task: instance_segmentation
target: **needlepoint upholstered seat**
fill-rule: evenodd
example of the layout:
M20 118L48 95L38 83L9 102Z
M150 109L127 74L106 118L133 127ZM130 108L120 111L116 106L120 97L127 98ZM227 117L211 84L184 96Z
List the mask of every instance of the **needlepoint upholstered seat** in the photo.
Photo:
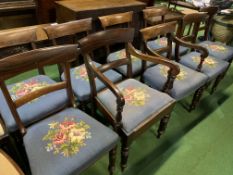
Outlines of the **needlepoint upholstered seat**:
M184 66L178 63L172 62L180 67L180 73L177 75L172 87L166 91L170 95L177 100L183 99L185 97L195 92L193 97L192 102L189 108L190 111L194 109L199 101L205 85L208 79L206 75L197 71L193 70L186 66ZM175 37L174 34L176 26L176 22L168 22L170 23L165 23L141 29L141 32L144 44L144 47L148 54L154 55L158 55L158 53L147 46L147 42L161 35L167 36L167 42L166 46L162 48L162 51L168 55L167 59L171 59L172 45L172 41L174 42L190 48L195 48L202 52L202 56L207 55L207 51L203 48L199 46L190 44L182 41ZM152 87L161 91L164 91L164 87L166 87L166 77L169 71L168 67L159 65L156 65L146 70L143 75L143 81Z
M38 49L4 58L5 59L0 60L0 86L12 114L12 116L17 124L22 137L23 142L29 162L32 175L62 175L79 174L85 169L91 165L103 155L110 151L109 173L112 175L114 170L116 146L118 139L117 134L80 110L75 107L70 78L70 63L76 59L77 53L77 45L63 45L65 46L60 46ZM15 76L20 73L34 69L38 66L46 66L58 64L62 66L64 70L64 81L43 86L37 87L32 91L30 91L25 95L22 91L23 96L19 96L17 99L11 98L9 90L4 81ZM41 104L38 101L44 99L43 103L48 106L56 106L56 98L61 98L65 99L62 109L55 108L55 110L48 111L48 115L39 121L36 121L26 128L21 118L22 116L19 109L25 106L29 103L33 103L39 108ZM48 95L52 94L58 92L54 98L53 100L48 100ZM63 89L66 96L66 98L59 96L59 95ZM43 79L45 81L44 77L38 77Z
M65 44L70 43L77 43L79 39L83 37L83 32L85 36L88 35L92 28L92 21L93 20L90 18L79 20L48 26L44 28L46 32L49 39L53 41L53 45L59 45L62 39L66 41ZM71 81L74 93L77 98L77 100L83 104L89 101L90 99L91 90L90 86L89 79L86 68L84 64L80 64L82 65L76 65L73 69L72 67L70 71L71 73ZM116 71L110 70L106 72L105 73L105 74L108 78L114 82L120 81L122 78L121 74L117 73ZM106 86L96 78L96 86L98 91L103 89ZM81 60L78 56L76 62L78 62ZM96 66L102 65L96 62L95 62ZM62 74L61 76L62 80L64 78L64 74ZM82 35L80 36L77 35Z
M80 47L84 56L85 63L89 74L92 86L92 105L93 113L96 113L96 106L100 110L121 137L121 166L122 172L126 167L129 151L129 147L133 140L151 126L157 121L160 121L160 125L158 131L158 138L165 132L165 129L171 112L175 104L175 100L166 94L153 89L142 83L136 80L131 78L132 74L132 56L136 57L144 61L149 61L155 63L168 65L171 70L168 77L168 85L173 84L170 78L178 74L179 70L177 66L173 65L170 61L167 61L159 57L154 57L143 54L134 48L131 43L134 37L134 29L130 28L118 28L116 29L111 29L99 32L88 36L80 40ZM96 49L108 46L114 45L117 44L125 44L126 58L115 60L97 67L93 63L90 53ZM111 69L113 69L126 64L127 72L127 78L119 83L115 83L109 80L103 73ZM94 79L97 77L108 87L102 91L96 92Z
M47 116L51 113L59 109L62 109L67 102L68 98L65 90L61 90L56 92L55 92L45 95L26 104L18 109L18 112L21 117L21 119L25 125L28 125ZM43 75L39 75L34 77L33 77L23 81L13 84L7 86L8 89L13 100L16 100L36 90L50 85L55 83L56 82L47 76ZM5 122L6 126L9 130L10 131L14 131L17 129L17 125L13 117L9 107L3 94L1 90L0 93L0 112Z
M33 101L19 108L18 111L24 124L27 125L31 124L36 121L46 116L51 112L57 109L61 109L67 101L67 97L65 91L61 90L60 92L51 93ZM36 48L36 44L37 39L36 32L36 27L32 27L25 29L19 29L12 31L0 32L0 49L5 53L5 57L11 55L31 50ZM29 79L13 84L9 84L7 87L13 100L15 100L37 89L44 87L49 84L56 83L52 79L47 76L43 75L39 75ZM9 131L14 131L18 128L13 118L9 108L1 90L0 91L0 113L5 123L5 124ZM43 67L38 66L37 68L40 74L45 74ZM45 102L54 102L50 104Z
M209 41L204 41L204 42L197 44L207 49L208 51L208 57L200 59L200 53L197 53L195 50L191 52L180 57L178 54L177 60L182 64L194 70L196 70L203 73L208 76L208 80L209 84L212 80L215 80L211 92L215 92L214 91L219 83L223 78L228 69L230 64L229 63L231 59L230 57L232 56L233 52L230 48L229 46L224 46L223 44L211 42ZM190 14L186 15L183 17L178 29L178 37L182 39L183 40L188 41L194 43L196 42L198 32L202 21L205 21L206 17L206 13L193 13L195 14ZM188 30L191 32L185 34L185 30L186 26L190 26L192 27Z

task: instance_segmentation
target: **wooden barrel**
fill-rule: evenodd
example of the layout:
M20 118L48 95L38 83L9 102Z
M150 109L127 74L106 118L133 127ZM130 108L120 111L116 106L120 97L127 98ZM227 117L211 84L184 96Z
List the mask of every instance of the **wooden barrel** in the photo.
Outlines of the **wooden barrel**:
M230 43L233 39L233 16L231 15L227 16L221 15L216 15L213 20L212 32L214 39L215 39L224 43Z

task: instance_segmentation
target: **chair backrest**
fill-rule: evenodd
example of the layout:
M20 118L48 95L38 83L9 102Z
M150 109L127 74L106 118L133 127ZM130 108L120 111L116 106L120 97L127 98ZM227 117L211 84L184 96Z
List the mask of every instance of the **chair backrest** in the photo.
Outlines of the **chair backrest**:
M10 30L0 31L0 44L1 58L12 55L18 53L34 49L36 49L36 45L35 43L37 40L37 27L33 26L31 27L23 28L19 28ZM45 74L43 68L38 68L39 73L41 74Z
M206 12L207 14L206 20L203 27L202 27L198 30L204 30L204 40L207 40L208 39L208 35L210 31L212 21L214 16L218 11L218 7L214 6L208 6L210 7L205 7L200 9L199 11L202 12Z
M103 28L104 29L105 29L112 26L118 25L122 25L126 24L128 26L126 27L131 27L132 22L133 18L133 12L132 11L128 12L115 14L104 16L99 17L99 19Z
M168 14L169 10L167 7L150 7L143 10L144 23L144 27L147 27L149 23L149 25L151 25L149 21L155 19L153 20L157 19L155 20L159 22L157 23L164 23L165 21L165 15Z
M84 19L58 24L47 26L43 28L45 31L47 35L49 40L52 40L53 44L54 45L58 45L58 39L64 37L69 37L69 36L73 37L73 39L71 43L68 44L77 43L77 37L76 39L78 33L85 33L87 36L92 29L92 19L90 18L86 18L88 19Z
M43 28L48 37L49 41L50 39L55 47L55 45L68 44L77 44L78 39L87 36L92 29L92 18L87 18L85 19L77 20L64 23L47 26ZM62 74L63 70L61 66L59 64L58 67L60 75ZM76 59L76 64L81 64L81 59Z
M23 124L17 111L17 108L43 95L62 89L66 89L68 96L70 100L68 105L73 105L74 103L70 79L70 67L69 63L76 58L77 50L77 45L66 45L64 46L60 46L37 49L30 51L10 56L0 60L0 86L11 112L22 134L26 134L26 130ZM24 96L17 99L13 101L11 97L8 89L6 86L5 81L10 78L15 76L21 73L32 70L38 67L41 67L49 65L53 65L54 64L59 64L63 65L65 72L65 80L62 82L56 83L31 92Z
M109 15L99 17L100 22L103 29L105 30L109 28L114 28L119 27L117 28L121 27L119 28L127 27L127 28L131 27L133 18L133 12L131 11L129 12L121 13ZM110 50L109 45L107 45L105 46L107 53L107 55L110 54Z
M186 41L193 43L197 42L196 41L199 30L201 23L205 21L206 17L206 13L201 13L203 12L199 13L188 14L183 17L182 22L181 20L178 27L177 36L178 37L183 40Z
M167 38L167 40L165 42L164 46L159 49L151 51L161 54L163 53L167 53L167 58L171 59L172 53L172 38L176 30L176 21L172 21L174 22L170 22L157 25L145 28L140 30L140 32L142 36L144 48L143 48L145 53L146 52L147 44L148 41L153 40L161 36L166 36Z
M36 36L37 27L33 26L31 27L23 28L19 28L15 29L7 30L0 31L0 50L1 54L0 59L5 57L8 56L18 53L34 49L36 49L36 45L35 43L37 40L37 34ZM40 67L39 66L38 70L40 74L45 74L44 69Z
M88 65L92 64L92 60L90 54L91 53L95 50L103 47L107 45L114 45L120 43L127 45L127 43L131 43L133 41L134 35L134 29L132 28L120 28L116 29L111 29L99 32L90 35L78 41L85 61L89 76L91 81L90 80L92 91L92 92L95 96L96 92L95 80L94 82L95 77L93 75L90 71L90 66ZM127 76L130 77L132 76L132 70L131 59L127 49L126 47L126 58L120 59L117 60L103 65L95 69L99 69L102 73L110 69L112 69L123 65L127 65Z
M32 48L36 47L34 46L35 42L37 39L36 31L36 27L31 27L27 28L20 28L12 30L6 30L0 31L0 49L9 47L13 46L17 46L25 44L31 44Z

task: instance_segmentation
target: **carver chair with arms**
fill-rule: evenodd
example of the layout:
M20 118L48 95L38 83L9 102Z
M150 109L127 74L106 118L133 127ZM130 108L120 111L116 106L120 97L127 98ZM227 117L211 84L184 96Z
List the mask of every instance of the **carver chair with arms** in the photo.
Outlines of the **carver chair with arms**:
M134 49L131 43L134 37L134 29L130 28L119 28L117 29L111 29L90 35L80 40L80 47L84 56L85 61L92 85L93 109L95 111L97 106L113 127L121 137L121 167L122 171L126 168L129 151L129 147L133 140L156 122L160 120L160 125L158 131L158 137L160 137L164 132L169 119L170 115L176 101L166 94L153 89L142 83L132 78L132 70L131 59L133 55L145 61L149 61L154 63L167 65L170 69L167 77L167 81L165 89L171 88L174 78L179 72L179 68L168 60L165 60L159 57L148 56ZM126 57L124 58L115 60L98 67L94 65L89 53L96 49L112 45L118 43L125 44ZM123 65L127 65L127 79L126 79L118 83L111 82L103 73L106 71ZM95 88L95 78L99 78L107 87L104 91L97 92Z
M208 7L202 8L201 7L200 12L206 12L207 14L207 18L204 24L205 24L204 26L199 29L200 30L204 30L204 40L206 40L199 43L199 44L207 48L210 55L218 59L220 59L229 62L229 65L226 71L224 72L226 73L228 69L229 69L233 59L233 47L222 43L213 41L209 34L211 30L213 22L213 18L214 16L218 11L218 7L212 6ZM224 74L216 81L212 88L211 93L212 93L216 90L217 86L220 81L220 80L224 78L225 74Z
M145 53L146 52L151 55L155 55L155 56L160 54L167 53L167 60L171 60L172 47L172 43L179 44L186 47L193 48L200 50L203 60L208 54L206 49L194 44L187 43L181 40L174 36L176 26L176 22L170 22L168 23L161 24L154 26L145 28L140 30L143 40ZM180 67L180 72L174 81L173 88L169 91L165 91L170 95L177 100L180 100L189 95L195 92L193 97L192 102L189 108L189 111L193 110L196 106L200 99L207 81L207 76L197 71L191 69L187 67L173 61L173 65L174 64ZM143 81L147 84L153 88L163 91L166 83L166 77L168 68L166 66L156 65L146 70L143 75ZM155 50L150 48L147 43L160 35L167 36L167 44L165 47Z
M83 34L88 35L92 29L92 21L91 17L86 19L78 20L45 27L44 29L47 34L48 38L52 41L54 45L60 45L59 41L62 39L67 39L65 43L77 43L78 39L77 35L80 34L85 33ZM85 108L90 99L91 90L88 76L85 65L83 64L82 64L70 69L71 75L71 80L72 86L74 93L82 107ZM120 81L123 77L118 73L112 70L110 70L104 74L114 82ZM104 88L105 87L103 83L102 83L98 80L96 80L97 89L100 90ZM64 79L64 74L62 74L60 78ZM95 63L98 66L102 65L96 62L95 62Z
M110 151L110 157L109 172L113 175L115 155L115 150L118 139L117 134L80 110L76 108L70 80L70 63L76 59L77 53L77 45L66 45L39 49L19 54L5 58L0 61L0 85L14 119L22 135L23 141L29 162L31 171L33 175L64 175L79 174L85 169L91 165L104 154ZM59 64L63 66L64 72L64 81L47 85L47 86L38 88L22 97L13 100L7 87L4 81L23 72L34 69L38 66L44 66ZM20 108L24 106L28 103L34 103L45 96L56 91L58 92L62 90L65 91L67 98L63 109L57 109L56 111L52 111L49 116L45 117L39 121L34 123L26 128L21 119L22 115L18 112ZM51 101L46 101L47 106L54 103Z
M163 7L157 8L159 7L154 7L152 8L144 9L143 12L144 19L145 23L145 27L152 26L163 23L173 21L177 21L177 25L182 18L182 16L181 15L175 19L166 19L165 17L170 13L171 13L167 7ZM156 50L165 47L167 44L167 40L166 36L158 36L158 38L156 38L147 42L148 47L150 47L150 49ZM181 46L179 49L179 55L182 55L189 51L187 47L185 47ZM172 56L174 59L175 55L175 44L173 41L172 46ZM162 56L166 56L165 54Z
M229 62L232 57L233 59L233 50L229 47L231 46L225 46L222 44L218 43L214 44L214 43L209 41L205 41L197 44L203 47L205 47L208 51L208 57L204 60L200 58L200 53L194 50L191 52L180 57L177 55L176 59L182 64L190 68L201 72L208 76L208 81L210 85L210 82L214 81L211 92L214 92L217 86L223 78L225 74L229 67ZM188 42L195 43L196 43L197 38L200 27L201 22L206 20L206 14L202 13L196 13L194 14L189 14L184 16L179 26L178 33L177 31L177 36L181 39ZM190 28L190 32L185 33L185 28L188 26L193 26ZM201 68L198 68L201 62L202 62L202 64ZM179 49L179 45L177 45L175 49ZM210 50L213 49L215 54Z

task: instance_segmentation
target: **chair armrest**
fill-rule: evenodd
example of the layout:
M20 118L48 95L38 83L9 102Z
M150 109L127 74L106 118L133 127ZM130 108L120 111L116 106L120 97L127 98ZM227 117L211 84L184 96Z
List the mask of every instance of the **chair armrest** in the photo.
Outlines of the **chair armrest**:
M178 58L179 61L179 59L178 48L177 46L179 45L191 48L192 49L194 49L200 52L201 53L200 58L201 58L200 61L199 65L198 65L196 70L200 72L201 71L204 60L208 57L209 53L207 49L199 45L188 42L186 42L182 40L177 37L173 36L173 40L176 44L176 46L175 57Z
M163 88L163 91L167 93L172 89L173 85L173 83L177 75L179 74L180 70L179 66L175 64L171 61L152 51L151 52L152 55L154 55L154 56L148 55L142 53L137 51L132 45L131 43L128 43L128 50L130 54L140 59L145 61L149 61L154 63L157 64L161 64L169 67L167 78L167 80Z
M90 73L94 74L94 77L97 77L100 81L104 83L107 88L115 95L116 99L117 107L117 111L115 127L118 128L122 126L122 116L121 114L123 110L124 104L125 106L125 101L123 95L117 86L110 80L99 70L98 69L93 63L89 56L86 55L85 58L85 64L87 65L87 69L89 72Z

